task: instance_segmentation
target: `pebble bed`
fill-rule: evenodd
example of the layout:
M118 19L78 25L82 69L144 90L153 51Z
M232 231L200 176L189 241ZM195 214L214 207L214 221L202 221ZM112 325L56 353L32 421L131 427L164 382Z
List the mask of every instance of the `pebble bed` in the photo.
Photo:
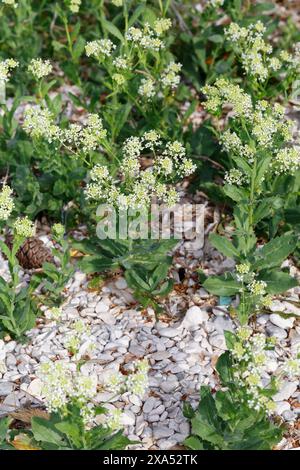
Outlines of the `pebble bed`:
M194 271L200 259L187 257L183 242L174 256L173 276L177 285L166 301L167 314L157 321L151 309L141 310L135 301L123 277L108 280L99 292L89 291L85 274L77 271L67 289L68 298L64 304L62 318L58 323L47 319L47 312L37 320L36 327L28 333L28 343L21 344L7 338L0 341L0 416L25 406L42 406L42 400L40 396L41 382L35 375L40 363L49 360L77 361L83 357L86 361L83 368L98 375L99 384L103 383L111 370L118 370L139 359L147 358L150 366L148 391L144 397L134 396L127 393L117 396L107 392L97 393L96 402L105 403L107 408L117 407L124 411L123 420L126 434L132 439L141 442L134 448L143 449L171 449L181 444L189 433L189 425L182 413L182 404L187 399L194 405L197 405L200 385L208 385L214 389L219 385L214 367L218 357L225 349L224 330L233 330L237 327L227 313L227 308L216 304L217 299L209 295L198 283ZM253 325L255 330L277 338L278 342L275 351L270 352L269 371L270 376L281 360L300 345L300 312L299 301L300 287L289 290L285 297L274 300L270 314L261 314ZM299 377L285 384L275 397L278 414L291 430L278 447L285 449L294 447L297 440L300 408ZM90 328L91 333L84 338L76 356L71 355L63 344L72 330L72 323L81 318ZM230 266L231 261L225 259L216 251L209 246L202 252L202 264L209 274L222 272ZM178 277L178 269L181 265L186 267L186 278L180 283ZM0 273L3 277L7 271L6 260L0 259ZM287 260L292 275L299 275L295 267ZM94 347L90 353L92 343Z

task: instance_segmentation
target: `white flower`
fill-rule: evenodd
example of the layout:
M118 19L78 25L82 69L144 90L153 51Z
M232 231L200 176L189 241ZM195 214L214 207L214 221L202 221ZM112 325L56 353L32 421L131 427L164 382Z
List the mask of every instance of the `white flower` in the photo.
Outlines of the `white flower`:
M275 174L294 174L300 167L300 148L285 148L280 150L279 150L274 159L272 163L273 169L274 167Z
M39 138L43 137L50 143L51 143L59 138L61 133L59 128L53 121L53 116L49 110L43 108L30 106L32 107L25 109L23 127L25 131L31 136L35 138Z
M111 40L107 39L103 39L99 40L95 40L87 43L85 47L87 57L93 56L98 59L111 56L112 53L116 46Z
M45 314L46 318L50 320L57 321L61 319L62 311L63 310L59 307L53 307L49 309L45 312Z
M11 6L15 8L17 8L18 4L16 1L17 0L2 0L2 4L3 3L7 5Z
M141 84L138 89L138 93L142 96L147 98L149 101L155 94L155 83L153 79L142 79Z
M179 85L180 81L180 77L178 74L182 68L182 64L173 62L171 62L163 73L161 79L164 88L165 87L169 87L173 89L174 89Z
M123 0L112 0L112 2L115 6L119 7L123 5Z
M245 182L246 178L244 174L238 169L231 169L230 171L225 173L224 180L227 184L241 186Z
M11 188L4 184L0 193L0 221L2 220L6 221L10 216L15 206L13 199L11 196L13 192Z
M72 13L78 13L81 5L81 0L70 0L69 8Z
M35 234L35 227L32 221L31 222L27 216L25 217L18 217L14 223L13 227L15 232L18 236L25 237L33 237Z
M7 59L3 61L0 61L0 82L2 81L6 82L9 79L11 70L15 68L19 65L19 63L13 59Z
M166 18L160 18L162 19L157 19L154 24L154 30L157 35L160 36L171 28L172 24L171 20Z
M44 77L48 76L52 71L52 66L49 60L45 60L45 61L40 58L36 58L38 59L32 59L28 67L28 71L32 74L35 79L39 80Z
M124 70L128 69L128 61L126 57L117 57L113 60L113 64L116 68Z
M265 294L266 292L265 290L267 286L267 283L263 281L255 280L253 282L248 285L248 288L253 295L256 296L261 296Z

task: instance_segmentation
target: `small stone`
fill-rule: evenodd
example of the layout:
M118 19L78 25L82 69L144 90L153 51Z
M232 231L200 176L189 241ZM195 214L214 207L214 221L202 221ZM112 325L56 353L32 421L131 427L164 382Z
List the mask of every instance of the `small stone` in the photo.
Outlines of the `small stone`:
M170 328L162 328L158 330L158 333L161 335L159 336L166 337L170 338L181 335L180 334L180 332L176 329L172 327L168 327Z
M166 393L170 393L171 392L177 388L179 384L178 380L174 377L173 377L169 379L168 379L160 384L160 388Z
M274 325L279 327L280 328L287 329L292 328L295 320L295 318L283 318L281 315L275 314L274 313L270 315L270 320Z
M154 425L153 428L153 434L154 438L159 439L168 437L173 435L175 431L165 426L158 425Z
M27 389L27 393L35 397L41 397L42 383L40 379L34 379L29 385Z
M104 312L102 311L100 312L96 312L98 313L98 317L106 324L109 325L113 325L116 323L116 319L112 314L112 313L108 311Z
M222 350L226 350L226 344L224 335L217 334L215 335L210 336L209 341L210 345L218 349Z
M289 399L297 389L297 383L295 382L284 382L283 387L279 390L280 391L273 396L274 401L278 402Z
M287 338L287 333L284 329L280 328L279 327L272 324L268 325L267 324L266 330L269 336L273 336L279 339L283 339Z
M286 401L281 401L276 403L276 413L279 415L281 415L286 411L290 410L290 404Z
M132 411L128 410L125 410L122 415L121 421L124 426L131 426L135 424L135 415Z
M214 320L213 325L215 329L218 333L224 334L224 331L229 331L233 332L234 330L234 326L232 320L219 316Z
M206 312L201 310L201 308L197 306L193 306L188 309L182 322L180 326L187 329L192 329L196 327L202 323L207 321L209 317L207 313Z
M109 306L105 303L103 301L99 301L97 304L95 309L96 313L103 313L108 312L109 308Z
M10 382L0 382L0 396L6 396L10 394L13 390L13 388L14 384Z
M125 279L123 278L118 279L115 283L115 285L118 289L123 290L121 289L126 289L127 287L127 283Z
M145 402L143 406L143 412L147 414L148 413L150 413L156 404L160 402L154 397L149 397Z

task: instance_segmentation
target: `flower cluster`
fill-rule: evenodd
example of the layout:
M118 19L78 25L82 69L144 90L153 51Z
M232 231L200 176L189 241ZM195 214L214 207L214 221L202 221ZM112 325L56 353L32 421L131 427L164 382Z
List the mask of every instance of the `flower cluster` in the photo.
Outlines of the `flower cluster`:
M173 62L171 62L166 68L162 75L161 80L163 87L169 87L172 89L174 89L179 85L180 81L180 77L178 74L182 68L182 64Z
M42 382L42 386L41 393L45 401L46 407L49 412L59 412L64 413L69 402L74 402L80 405L83 417L87 414L91 418L90 402L95 396L97 392L97 375L86 375L76 369L76 364L72 363L65 363L60 360L55 362L46 362L41 365L38 372L38 376ZM89 413L84 413L87 407Z
M217 8L221 7L224 3L224 0L208 0L206 3L206 8Z
M28 67L28 70L33 76L36 80L39 80L48 75L52 72L52 66L49 60L45 60L45 61L40 58L36 58L38 59L32 59Z
M150 131L145 133L141 138L137 137L130 137L124 142L122 151L123 157L118 181L113 177L105 166L97 165L92 169L90 176L91 180L86 189L86 197L114 205L120 209L134 208L138 209L143 208L151 202L151 198L155 197L162 201L170 206L174 205L178 200L178 195L175 189L168 186L168 182L172 182L176 176L185 177L190 175L195 171L195 166L190 159L185 156L185 150L180 142L167 142L164 148L162 148L162 142L159 135L156 131ZM141 159L142 154L145 150L153 154L150 160L148 168L144 169Z
M87 153L96 149L106 136L107 132L103 127L102 119L96 114L88 114L86 122L83 126L78 124L72 124L66 129L61 129L55 122L52 114L48 109L35 106L36 107L31 106L25 110L23 128L32 137L38 139L44 138L46 140L50 143L54 142L68 148L71 152L80 153L80 152Z
M35 235L35 227L33 222L26 216L27 217L18 217L15 221L13 226L15 234L18 236L27 238L32 237Z
M202 90L206 98L206 100L203 105L206 110L212 114L220 114L223 106L226 104L231 106L234 112L237 117L251 117L253 111L253 107L251 97L246 93L237 85L232 84L231 82L223 78L219 78L213 85L206 85Z
M16 1L17 0L2 0L2 4L3 3L7 5L11 6L15 8L17 8L18 4Z
M170 20L166 19L157 19L154 25L154 29L151 29L149 24L145 22L143 29L135 27L130 27L127 32L125 36L128 41L132 42L134 46L142 49L147 50L158 51L164 48L164 43L160 38L172 25Z
M237 55L239 56L245 71L249 76L260 82L264 82L275 72L286 69L289 67L294 68L293 57L285 51L279 52L279 57L271 56L273 49L271 45L266 42L263 38L266 29L262 22L259 21L254 24L252 24L247 27L242 27L235 23L231 23L225 32L225 35L227 39L232 45Z
M233 114L231 118L234 128L236 123L241 130L240 135L229 128L219 137L223 150L239 160L242 156L250 166L255 159L259 160L266 155L266 149L272 157L270 167L274 174L280 174L285 173L292 174L300 168L300 152L298 148L291 146L293 138L293 123L285 117L284 107L277 103L273 105L263 100L253 104L250 96L237 85L233 85L227 80L221 78L216 81L214 85L205 86L203 90L207 98L204 106L211 114L220 115L224 106L228 105L232 108ZM239 169L235 169L225 175L225 181L229 184L240 186L249 180L244 173L244 164ZM246 126L246 136L243 130Z
M80 9L81 4L81 0L69 0L69 8L72 13L78 13Z
M61 318L62 313L62 309L59 307L51 307L53 308L49 308L45 313L46 318L50 320L55 321L55 322L60 320Z
M0 220L6 221L10 216L15 206L12 196L13 191L12 190L9 186L5 185L3 185L2 189L0 192Z
M62 237L63 236L65 232L65 228L62 224L58 223L57 223L52 226L52 231L54 235L58 237Z
M116 45L109 39L102 39L100 40L95 40L87 43L85 48L86 54L88 57L92 56L101 61L106 57L110 57L111 55L115 48L116 50Z
M123 0L112 0L112 3L116 6L118 7L123 5Z
M247 390L243 398L252 407L256 410L263 410L270 414L274 412L275 404L272 398L284 378L289 378L299 376L300 372L300 361L299 357L289 357L285 361L278 364L276 369L270 367L270 360L272 360L272 351L275 345L274 338L267 338L264 334L258 333L254 333L250 327L242 327L237 330L233 346L230 351L234 360L233 369L233 373L238 384L243 390ZM270 378L270 371L272 371L272 375Z
M13 59L7 59L3 61L0 61L0 82L5 82L9 80L11 70L15 68L19 65L19 63Z
M231 185L242 186L247 179L243 173L238 169L231 169L231 170L225 173L224 180L227 184Z
M149 366L148 361L144 359L138 362L132 363L132 372L125 376L119 372L112 373L105 385L106 389L114 394L127 393L141 397L143 397L148 387L148 376ZM123 425L122 421L123 415L121 410L117 408L113 408L106 414L105 419L106 426L112 429L120 429Z
M243 327L238 329L235 341L233 347L230 351L234 360L233 369L233 373L238 385L247 391L242 398L257 411L262 410L268 413L272 413L275 408L275 404L271 397L266 392L270 386L274 386L274 380L270 378L266 385L265 380L268 368L269 357L266 350L272 345L264 335L259 333L253 333L250 327Z
M93 351L95 346L94 342L91 337L91 330L89 326L81 320L77 320L71 325L71 329L67 333L64 339L64 346L73 354L77 357L81 356L81 345L85 342L84 350L84 354L89 353Z

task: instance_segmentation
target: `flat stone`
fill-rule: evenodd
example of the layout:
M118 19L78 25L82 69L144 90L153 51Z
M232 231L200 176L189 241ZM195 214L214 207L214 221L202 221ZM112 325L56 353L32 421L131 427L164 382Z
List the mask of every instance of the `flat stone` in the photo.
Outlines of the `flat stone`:
M96 312L98 313L97 317L101 319L105 324L109 325L113 325L116 323L116 319L112 314L111 312L107 311L102 311L100 312Z
M160 387L164 392L169 393L176 389L177 388L179 384L178 380L174 377L161 382Z
M165 426L163 426L157 425L159 426L154 425L153 428L153 434L154 438L159 439L168 437L173 435L175 431Z
M161 335L159 336L166 337L170 338L181 335L180 334L180 332L176 329L172 327L168 327L170 328L162 328L158 330L158 333Z
M143 412L147 414L148 413L150 413L156 404L160 402L159 401L157 398L153 397L149 397L145 402L143 406Z
M188 309L182 322L180 326L187 329L192 329L196 327L202 323L207 321L209 317L207 313L197 306L193 306Z
M210 336L209 341L210 345L218 349L222 350L226 350L226 344L225 340L224 335L217 334L215 335Z
M99 301L97 304L95 309L96 313L103 313L108 312L109 308L109 306L105 303L103 301Z
M0 396L6 396L10 394L13 390L14 384L11 382L0 382Z
M283 329L270 323L271 324L267 325L266 330L269 336L273 336L279 339L283 339L287 338L287 332Z
M297 389L297 383L295 382L284 382L284 383L281 389L273 396L274 401L278 402L286 400L290 398L294 393Z
M37 378L38 379L34 379L29 385L27 389L27 393L35 397L39 397L41 396L42 384L41 380Z
M123 278L118 279L115 283L115 285L118 289L123 290L121 289L126 289L127 287L127 283L125 279Z
M289 317L291 318L284 318L280 315L274 313L270 315L270 320L274 325L279 327L280 328L287 329L292 328L294 324L295 318Z
M290 409L290 404L286 401L278 401L280 402L276 402L276 412L278 415L282 415L285 411L289 411Z

